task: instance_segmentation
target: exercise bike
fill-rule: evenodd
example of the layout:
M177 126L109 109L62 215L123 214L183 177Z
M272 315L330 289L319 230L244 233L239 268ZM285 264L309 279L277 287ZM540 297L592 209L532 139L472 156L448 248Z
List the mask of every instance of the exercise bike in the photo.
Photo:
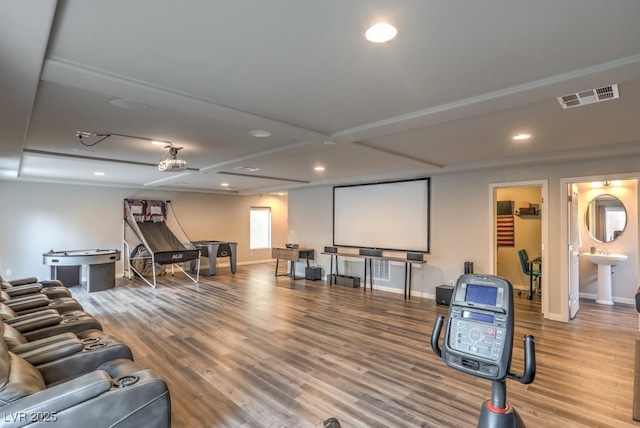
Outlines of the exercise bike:
M513 287L509 281L499 277L487 275L465 274L458 279L449 308L447 326L442 349L438 343L445 317L440 315L436 320L431 338L431 346L435 354L442 358L446 365L465 373L492 381L491 399L483 402L478 423L478 428L524 428L525 424L515 408L506 403L506 378L512 379L524 384L532 383L535 377L536 367L534 337L527 334L524 339L524 374L517 375L510 372L514 331L514 312ZM329 418L323 424L324 428L341 428L340 422L335 418Z
M534 337L527 334L524 339L524 374L517 375L510 372L514 329L514 314L513 287L508 280L496 276L467 274L459 278L453 293L448 314L448 321L442 349L438 343L444 320L443 316L439 315L434 326L431 341L432 350L449 366L465 373L492 381L491 399L483 403L478 423L479 428L498 428L525 427L524 422L514 407L506 403L506 380L508 378L526 385L534 381L536 369Z

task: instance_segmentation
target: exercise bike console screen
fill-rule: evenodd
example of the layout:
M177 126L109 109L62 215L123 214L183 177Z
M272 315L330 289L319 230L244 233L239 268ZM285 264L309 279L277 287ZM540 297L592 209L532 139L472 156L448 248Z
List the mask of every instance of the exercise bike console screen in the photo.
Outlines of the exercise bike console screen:
M442 353L445 363L461 371L480 377L495 380L501 380L505 378L509 369L511 359L513 336L513 300L511 284L501 278L487 275L463 275L458 279L449 310L447 328Z

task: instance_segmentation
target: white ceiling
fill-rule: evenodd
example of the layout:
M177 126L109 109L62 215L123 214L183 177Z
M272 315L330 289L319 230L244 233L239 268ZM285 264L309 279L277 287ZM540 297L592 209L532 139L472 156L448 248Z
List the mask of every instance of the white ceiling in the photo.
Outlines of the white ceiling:
M636 0L431 0L379 1L367 0L175 1L167 0L53 1L2 0L0 8L0 178L219 192L224 181L237 193L264 193L308 186L408 178L468 169L640 153L640 1ZM77 131L134 136L169 141L182 148L178 156L188 161L189 171L162 173L155 167L166 150L139 139L112 137L87 148L75 136ZM620 99L564 110L555 97L611 84L619 84ZM397 39L385 44L372 44L362 37L367 26L383 18L399 27ZM147 107L141 110L125 110L110 104L111 99L131 99ZM533 134L529 141L517 143L510 138L521 131ZM257 129L272 132L269 138L253 138L248 131ZM255 173L236 170L243 166L260 168Z

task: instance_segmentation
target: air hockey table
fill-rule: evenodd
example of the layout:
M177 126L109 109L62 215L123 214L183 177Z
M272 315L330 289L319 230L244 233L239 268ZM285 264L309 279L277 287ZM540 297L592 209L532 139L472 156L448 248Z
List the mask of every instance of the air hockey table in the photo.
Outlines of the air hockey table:
M116 261L120 260L120 251L115 249L91 249L89 250L76 250L56 251L52 250L43 254L43 263L51 267L51 279L56 279L61 281L68 287L81 284L83 266L86 266L86 288L88 292L99 291L115 287L115 265Z
M207 257L208 259L209 275L212 276L216 275L217 269L217 257L229 257L230 261L230 267L232 274L236 274L236 261L237 243L231 242L201 240L203 241L193 241L192 244L201 251L201 257ZM191 261L191 271L195 271L195 261Z

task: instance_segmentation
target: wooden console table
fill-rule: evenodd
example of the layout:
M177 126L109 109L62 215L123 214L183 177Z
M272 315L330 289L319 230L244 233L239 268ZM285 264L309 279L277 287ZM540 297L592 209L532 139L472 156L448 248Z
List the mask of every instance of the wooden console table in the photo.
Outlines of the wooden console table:
M295 280L304 278L304 276L296 277L295 272L295 263L300 261L302 259L306 259L306 266L310 267L309 260L314 260L315 256L314 249L302 248L272 248L272 258L276 258L276 265L275 276L290 276ZM280 259L289 261L290 271L284 274L278 274L279 263Z
M372 260L376 259L402 263L405 265L404 278L404 298L406 299L411 297L412 265L415 264L426 264L426 261L422 260L411 260L406 258L383 256L375 256L352 253L344 253L339 252L335 253L328 252L324 252L321 254L331 256L330 265L330 285L333 285L332 281L334 270L334 257L335 259L335 275L339 275L338 270L338 256L344 257L359 258L364 260L364 276L363 280L364 286L364 292L366 292L367 278L367 272L369 275L369 280L370 290L373 290Z

